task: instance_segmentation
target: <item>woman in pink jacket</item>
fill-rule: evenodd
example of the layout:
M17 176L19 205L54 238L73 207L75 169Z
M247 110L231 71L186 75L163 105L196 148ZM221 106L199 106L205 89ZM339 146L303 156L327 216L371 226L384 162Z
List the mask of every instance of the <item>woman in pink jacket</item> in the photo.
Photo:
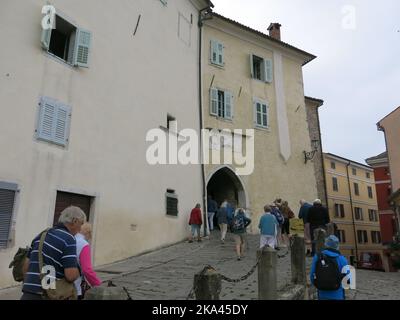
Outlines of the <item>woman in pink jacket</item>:
M83 299L84 292L82 292L82 280L92 287L98 286L101 284L101 280L97 276L92 266L91 259L91 255L90 246L89 242L91 238L91 226L88 222L82 225L80 233L75 236L76 240L77 250L77 254L78 262L80 266L81 270L81 275L74 283L76 288L79 299Z

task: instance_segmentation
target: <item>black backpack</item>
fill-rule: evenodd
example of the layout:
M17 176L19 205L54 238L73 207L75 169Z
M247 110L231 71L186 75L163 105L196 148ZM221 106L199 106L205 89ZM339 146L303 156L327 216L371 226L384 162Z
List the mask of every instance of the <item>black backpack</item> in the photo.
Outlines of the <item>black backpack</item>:
M316 264L314 284L318 290L329 291L336 291L341 287L341 283L344 276L339 269L338 262L337 264L336 258L325 255L327 254L320 253Z

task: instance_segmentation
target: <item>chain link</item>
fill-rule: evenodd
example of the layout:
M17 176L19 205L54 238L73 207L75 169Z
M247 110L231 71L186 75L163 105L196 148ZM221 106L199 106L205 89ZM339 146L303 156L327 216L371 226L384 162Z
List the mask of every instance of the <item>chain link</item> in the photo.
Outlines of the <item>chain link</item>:
M228 282L233 283L238 283L242 281L247 280L255 271L261 260L262 255L260 254L255 264L246 274L239 278L235 279L230 278L224 275L220 274L221 279ZM194 297L194 295L197 288L197 284L198 283L194 284L187 297L186 296L186 300L195 298ZM200 275L204 274L207 270L214 270L216 269L209 265L206 265L200 273ZM281 255L277 254L277 258L282 258L286 257L289 253L289 247L288 249L285 253Z

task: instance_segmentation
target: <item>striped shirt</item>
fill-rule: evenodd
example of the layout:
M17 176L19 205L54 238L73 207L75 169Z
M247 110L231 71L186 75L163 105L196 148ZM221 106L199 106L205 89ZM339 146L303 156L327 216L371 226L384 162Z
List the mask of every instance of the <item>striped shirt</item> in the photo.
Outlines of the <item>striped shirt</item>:
M48 234L46 235L42 251L43 257L43 266L53 266L55 270L57 279L61 279L64 278L64 268L77 268L78 266L76 248L76 241L73 235L69 233L68 229L63 225L57 225L57 226L49 230ZM42 289L39 271L39 265L38 252L41 234L39 234L32 242L28 257L30 260L28 272L25 276L25 280L22 291L24 292L36 294L42 294Z

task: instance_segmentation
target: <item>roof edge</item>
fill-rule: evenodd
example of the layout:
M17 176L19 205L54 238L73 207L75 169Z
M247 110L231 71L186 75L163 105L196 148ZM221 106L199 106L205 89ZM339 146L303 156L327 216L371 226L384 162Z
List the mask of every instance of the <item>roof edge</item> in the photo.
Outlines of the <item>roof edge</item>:
M280 40L274 38L264 33L247 26L240 23L215 12L212 12L212 16L214 16L223 20L227 22L235 25L243 29L251 32L255 34L273 42L287 48L295 51L299 53L308 57L302 65L303 66L307 64L313 60L317 58L317 56L300 49Z

